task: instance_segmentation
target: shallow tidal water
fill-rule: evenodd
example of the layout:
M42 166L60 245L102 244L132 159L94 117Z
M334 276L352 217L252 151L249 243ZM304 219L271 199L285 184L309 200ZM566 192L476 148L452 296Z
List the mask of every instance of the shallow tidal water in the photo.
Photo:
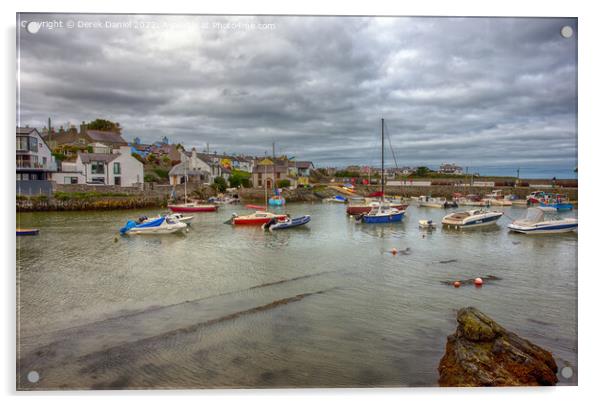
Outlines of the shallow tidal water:
M256 227L235 227L223 224L233 212L246 212L243 206L225 206L216 213L197 214L187 234L120 237L117 230L129 219L159 213L155 210L91 212L18 213L17 226L40 228L39 236L18 238L17 243L17 388L24 389L154 388L437 386L437 367L445 349L446 337L456 329L455 311L473 305L510 330L552 352L560 369L568 365L575 371L569 380L559 375L560 384L577 384L577 234L526 236L507 232L507 223L526 214L524 208L494 208L506 212L495 227L462 231L441 229L440 220L447 210L410 206L402 223L378 225L359 224L345 215L345 205L313 204L290 204L283 210L293 215L311 214L312 220L306 227L271 233ZM497 277L480 288L468 285L455 289L444 282L490 275ZM418 219L433 218L439 225L433 232L418 229ZM39 381L31 383L26 376L32 371L39 373ZM407 254L388 254L390 249L407 250Z

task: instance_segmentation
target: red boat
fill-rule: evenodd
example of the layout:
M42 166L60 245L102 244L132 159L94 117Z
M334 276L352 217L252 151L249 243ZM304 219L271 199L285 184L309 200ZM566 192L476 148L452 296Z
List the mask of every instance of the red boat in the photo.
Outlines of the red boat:
M258 211L249 215L240 216L233 215L231 223L235 225L262 225L270 221L275 218L279 221L287 219L287 215L281 214L276 214L269 212L262 211Z
M188 203L184 203L186 204L168 205L168 208L173 212L181 213L204 212L212 212L217 211L218 207L217 205L206 204Z
M349 205L346 210L348 215L353 215L366 214L370 212L374 207L378 207L379 202L374 202L359 204ZM406 204L402 204L390 204L391 208L394 208L400 210L405 210L409 206Z

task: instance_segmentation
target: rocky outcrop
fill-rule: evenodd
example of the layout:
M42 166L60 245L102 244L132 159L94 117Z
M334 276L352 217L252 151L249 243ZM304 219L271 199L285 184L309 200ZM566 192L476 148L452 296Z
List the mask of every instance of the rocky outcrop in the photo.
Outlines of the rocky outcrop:
M445 353L439 364L439 386L536 386L555 385L558 380L556 375L557 367L551 353L537 346L513 333L506 330L490 318L475 308L470 307L459 310L457 317L458 326L456 332L448 337Z

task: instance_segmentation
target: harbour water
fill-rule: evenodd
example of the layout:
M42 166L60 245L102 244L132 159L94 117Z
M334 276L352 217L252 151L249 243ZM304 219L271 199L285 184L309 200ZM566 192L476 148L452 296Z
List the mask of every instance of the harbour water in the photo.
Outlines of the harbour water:
M473 305L508 329L552 352L560 368L570 365L574 374L568 380L559 375L560 384L577 384L577 234L526 236L507 232L507 223L526 214L524 207L494 208L506 212L495 227L462 231L442 229L439 223L446 210L410 206L402 223L379 225L358 224L345 215L345 205L313 204L291 204L282 210L294 215L311 214L312 220L306 227L271 233L256 227L235 227L223 224L233 212L245 212L243 206L225 206L217 213L197 214L188 232L180 235L120 237L117 230L128 220L154 211L56 212L17 214L18 226L40 228L40 236L19 238L17 246L18 362L18 389L101 388L332 387L407 386L437 386L437 364L445 351L446 336L456 331L455 310ZM478 288L473 286L451 287L446 281L489 276L499 277ZM433 232L418 229L418 219L434 219L439 225ZM41 377L35 384L26 379L33 370ZM395 255L387 252L393 248L407 252ZM562 216L577 216L574 211Z

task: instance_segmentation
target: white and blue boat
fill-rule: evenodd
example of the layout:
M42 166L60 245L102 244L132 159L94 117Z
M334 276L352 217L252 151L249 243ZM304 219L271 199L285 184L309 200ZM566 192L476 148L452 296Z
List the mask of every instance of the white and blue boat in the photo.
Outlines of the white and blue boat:
M310 222L312 216L308 215L304 215L296 218L288 218L284 220L278 221L277 219L273 219L269 222L264 224L262 227L266 230L279 230L292 228L304 225Z
M550 234L571 232L577 230L578 224L578 220L575 218L568 218L562 219L546 220L544 211L538 207L528 208L527 213L525 218L516 220L507 226L511 231L526 234Z
M495 224L499 218L503 215L503 212L483 210L478 209L476 210L472 210L460 212L455 212L445 216L442 220L442 224L454 228L460 229L480 227Z
M377 207L375 207L368 213L361 216L361 221L364 223L369 223L373 224L380 223L386 223L401 222L404 216L405 211L393 208L388 204L384 203L380 203Z
M168 234L182 231L188 228L186 224L168 216L163 216L150 221L146 219L137 221L132 220L128 221L124 227L119 230L122 235L147 234Z

